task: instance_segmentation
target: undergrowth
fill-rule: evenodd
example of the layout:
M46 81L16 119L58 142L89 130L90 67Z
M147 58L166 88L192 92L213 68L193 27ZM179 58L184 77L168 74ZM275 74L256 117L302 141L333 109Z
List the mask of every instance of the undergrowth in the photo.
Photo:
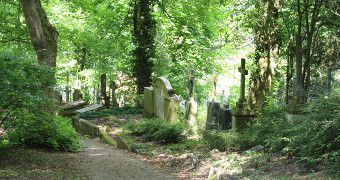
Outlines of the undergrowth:
M271 152L280 152L291 156L295 156L303 167L307 170L318 170L323 169L333 176L339 177L340 168L339 164L340 160L340 108L339 104L340 100L340 96L336 95L324 96L326 97L310 98L308 103L303 106L301 114L294 115L292 121L287 121L285 117L284 107L274 106L266 106L261 112L253 125L239 132L235 132L231 130L225 131L214 131L206 132L203 137L211 149L217 148L222 151L231 150L237 150L242 151L260 144Z
M111 109L107 109L99 111L91 111L79 114L78 116L83 119L89 120L91 119L104 117L112 115L116 115L133 114L140 114L142 113L142 109L137 107L123 106L125 107L116 107Z
M151 119L142 119L128 122L125 126L125 128L129 131L128 133L133 135L142 137L145 141L155 141L155 142L168 144L169 143L176 143L183 138L184 125L180 122L174 123L168 123L163 120L164 119L157 118L153 118Z

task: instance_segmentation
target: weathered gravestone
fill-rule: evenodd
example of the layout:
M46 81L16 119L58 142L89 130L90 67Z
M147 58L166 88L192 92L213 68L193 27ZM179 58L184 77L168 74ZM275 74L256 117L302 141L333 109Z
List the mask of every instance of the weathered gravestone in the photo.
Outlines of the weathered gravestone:
M99 104L103 105L107 108L110 108L110 98L111 97L107 96L106 91L106 74L102 74L101 77L101 81L100 96L98 96L98 98Z
M189 79L189 99L190 100L186 101L186 111L185 116L186 124L189 134L197 134L198 127L197 122L197 101L196 103L193 96L194 80L195 80L194 71L192 70L190 70Z
M168 122L174 122L178 119L178 115L176 109L179 105L179 101L174 95L173 89L170 83L167 79L163 77L160 77L155 79L152 83L153 87L145 87L144 90L144 112L143 114L147 116L155 116L164 119Z
M241 80L240 93L240 97L237 103L235 108L232 111L231 109L232 117L232 128L235 129L240 129L245 128L250 121L255 115L251 110L247 104L245 96L245 75L248 75L248 71L245 68L245 59L242 58L241 61L241 67L239 67L239 71L241 74Z
M117 100L116 92L117 86L115 82L113 80L110 84L111 93L112 103L111 102L112 106L117 106L118 105Z
M215 72L214 72L212 77L213 87L212 92L212 96L211 101L208 101L207 104L207 115L206 128L207 130L214 129L218 128L218 116L220 105L220 103L215 101L216 99L216 88L217 78Z
M82 100L82 94L80 89L75 89L73 95L73 101L77 101Z
M231 109L229 108L229 104L225 103L223 103L223 106L219 108L218 117L218 121L221 129L224 130L230 129L232 124L232 118Z

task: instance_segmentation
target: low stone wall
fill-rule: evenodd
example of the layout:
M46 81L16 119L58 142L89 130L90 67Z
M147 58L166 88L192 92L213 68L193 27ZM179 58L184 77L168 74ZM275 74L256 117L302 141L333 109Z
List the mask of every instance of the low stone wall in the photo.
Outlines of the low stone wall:
M76 131L82 135L88 135L92 138L99 138L106 143L112 146L122 149L128 150L129 148L128 144L124 141L122 137L115 133L114 132L111 128L107 128L102 126L98 126L90 122L80 118L76 116L72 117L72 122L73 126L76 130Z

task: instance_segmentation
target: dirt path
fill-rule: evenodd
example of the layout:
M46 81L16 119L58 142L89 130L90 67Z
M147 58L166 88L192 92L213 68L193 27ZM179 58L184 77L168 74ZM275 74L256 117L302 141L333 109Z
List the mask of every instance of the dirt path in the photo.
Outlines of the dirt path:
M143 180L157 180L180 179L160 170L158 170L151 166L145 163L135 159L119 151L114 150L113 148L97 140L89 139L82 139L82 143L87 147L79 153L73 154L78 163L76 168L80 170L88 179L93 180L113 180L111 179L120 180L136 180L134 179Z

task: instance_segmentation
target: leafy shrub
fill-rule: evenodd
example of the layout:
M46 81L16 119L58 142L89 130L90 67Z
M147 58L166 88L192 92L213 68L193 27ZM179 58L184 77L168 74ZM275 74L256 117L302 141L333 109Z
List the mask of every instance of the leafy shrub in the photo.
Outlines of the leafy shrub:
M286 121L285 116L284 107L269 105L264 108L260 113L254 124L248 128L236 133L232 131L221 132L213 131L204 134L204 139L208 144L211 149L216 148L222 151L230 149L245 150L259 144L264 145L269 151L280 152L295 155L300 162L308 169L319 167L316 165L324 165L327 171L338 176L340 171L339 166L340 158L339 153L340 145L340 108L339 104L340 100L340 96L332 94L331 96L310 98L308 103L301 108L301 114L293 115L293 121Z
M78 116L83 119L84 119L88 120L96 118L104 117L112 115L116 115L131 114L140 114L142 113L142 109L135 107L126 106L124 107L116 107L111 109L107 109L99 111L91 111L79 114Z
M53 116L43 111L39 111L35 113L29 112L23 112L22 118L16 120L15 123L8 124L9 129L8 136L10 141L15 144L22 144L32 146L38 146L49 147L60 150L75 151L80 147L79 135L72 126L70 119L65 118L58 116Z
M154 132L152 135L152 139L153 139L159 142L166 143L177 143L181 137L182 132L183 134L184 129L184 125L181 123L169 124L165 123L159 130Z
M19 58L15 55L0 52L0 59L0 125L9 130L7 134L9 139L12 143L39 146L45 146L57 149L75 151L79 146L79 139L77 134L71 125L70 120L48 114L43 110L50 109L53 105L52 101L44 96L45 94L43 90L46 86L48 84L50 85L54 82L48 82L46 74L50 73L54 70L45 66L40 66ZM48 83L43 85L42 86L41 82Z
M210 150L215 149L217 149L222 152L222 151L226 151L232 149L237 149L238 145L237 142L238 138L238 134L235 131L231 130L229 131L205 131L203 134L203 139L208 145Z
M183 123L178 122L173 124L165 122L164 120L157 118L154 118L150 119L143 119L136 121L131 121L124 126L130 131L130 134L137 136L142 136L144 140L157 141L157 142L166 143L175 143L179 141L182 137L182 134L184 130L184 126Z

